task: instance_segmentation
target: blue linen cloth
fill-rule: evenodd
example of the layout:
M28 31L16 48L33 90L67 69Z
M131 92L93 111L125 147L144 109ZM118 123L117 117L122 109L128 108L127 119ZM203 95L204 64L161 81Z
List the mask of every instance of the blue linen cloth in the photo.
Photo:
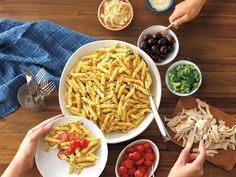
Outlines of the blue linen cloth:
M0 19L0 118L16 110L19 106L17 99L17 91L26 81L23 71L19 66L20 65L24 66L30 70L35 74L43 67L47 72L47 77L58 86L61 73L67 61L74 51L78 49L81 46L85 44L96 40L96 39L63 27L49 21L44 20L29 22L27 22L9 19Z

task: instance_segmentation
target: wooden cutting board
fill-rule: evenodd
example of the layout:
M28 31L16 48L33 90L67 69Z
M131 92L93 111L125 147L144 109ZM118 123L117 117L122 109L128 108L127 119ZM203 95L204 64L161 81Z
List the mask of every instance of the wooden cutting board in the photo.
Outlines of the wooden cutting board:
M206 159L210 162L214 164L227 171L233 170L232 169L236 163L236 150L234 150L228 149L227 151L222 149L223 150L219 149L217 154L213 157L207 157ZM231 127L236 124L236 118L233 117L229 115L210 105L209 106L210 110L213 116L217 121L221 120L225 121L227 126ZM183 109L181 108L190 109L191 109L197 106L197 104L194 97L182 97L178 102L172 114L172 118L173 117ZM175 134L167 127L170 134L172 138L172 142L180 146L182 146L182 140L178 142L176 138L174 138ZM204 101L206 100L201 100Z

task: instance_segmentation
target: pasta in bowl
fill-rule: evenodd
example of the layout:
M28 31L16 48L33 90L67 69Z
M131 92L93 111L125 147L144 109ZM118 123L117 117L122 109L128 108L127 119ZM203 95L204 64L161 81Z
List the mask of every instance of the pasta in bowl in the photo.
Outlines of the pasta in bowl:
M65 116L65 117L55 121L53 124L53 127L39 142L35 158L36 164L41 174L46 177L55 176L68 176L72 177L76 176L85 177L90 175L93 176L99 176L102 172L105 167L107 160L108 154L108 150L105 138L103 134L97 126L87 119L76 116Z
M88 118L96 124L103 132L108 143L119 143L133 138L138 135L146 129L153 119L148 98L148 94L154 96L158 108L161 96L161 84L159 72L152 60L143 51L128 43L114 40L105 40L90 43L78 49L68 61L63 71L60 82L59 93L59 100L61 109L64 114L73 114Z

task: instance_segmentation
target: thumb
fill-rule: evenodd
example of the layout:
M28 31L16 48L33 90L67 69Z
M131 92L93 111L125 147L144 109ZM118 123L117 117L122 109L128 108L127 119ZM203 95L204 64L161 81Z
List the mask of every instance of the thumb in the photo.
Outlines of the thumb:
M38 129L33 132L33 139L38 140L42 137L43 137L43 135L47 133L51 128L52 127L52 123L50 123Z
M187 146L181 151L181 152L177 160L178 163L180 163L184 164L188 162L189 161L190 151L191 147Z
M187 16L185 15L177 19L173 22L174 26L178 27L182 25L183 23L187 22Z

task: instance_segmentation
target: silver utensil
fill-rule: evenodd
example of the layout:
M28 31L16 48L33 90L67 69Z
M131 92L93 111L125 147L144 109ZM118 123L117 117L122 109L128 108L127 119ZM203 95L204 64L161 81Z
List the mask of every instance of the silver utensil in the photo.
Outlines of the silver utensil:
M154 117L156 122L161 134L164 141L166 142L171 140L171 138L168 132L165 127L165 126L162 121L156 108L155 103L152 96L150 94L149 99L149 101L151 106Z
M49 82L47 85L42 88L41 87L41 92L44 96L48 96L56 87L56 86L53 82Z
M20 66L24 71L25 77L26 75L27 86L29 93L29 103L30 105L34 105L35 103L33 96L34 94L29 85L31 83L33 76L31 72L26 68L22 66Z
M42 80L45 79L46 71L44 68L41 68L37 74L35 76L36 82L40 85Z

